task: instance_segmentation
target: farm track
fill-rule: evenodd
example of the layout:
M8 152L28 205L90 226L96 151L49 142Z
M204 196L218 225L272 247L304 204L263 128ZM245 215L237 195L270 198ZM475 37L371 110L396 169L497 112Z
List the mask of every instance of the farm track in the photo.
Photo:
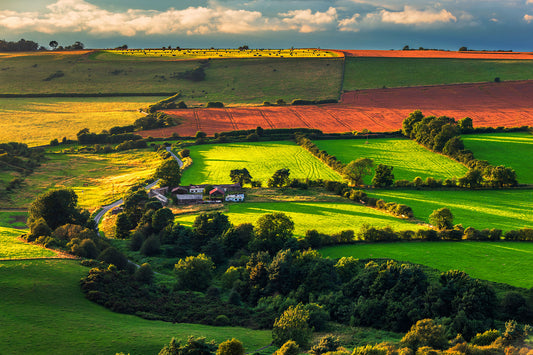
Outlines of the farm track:
M533 108L531 108L531 97L533 97L533 81L517 81L513 82L464 84L386 89L373 89L344 92L340 103L315 106L295 106L245 107L222 109L194 109L194 118L184 110L165 110L166 113L184 117L185 122L179 126L149 131L139 132L142 136L169 137L175 132L182 136L193 136L200 129L211 135L218 132L247 127L255 127L267 124L267 128L296 128L303 127L319 129L326 133L335 133L367 129L374 132L401 130L403 119L418 108L426 115L449 116L458 120L467 117L471 117L475 127L493 127L504 126L511 127L527 125L533 126Z

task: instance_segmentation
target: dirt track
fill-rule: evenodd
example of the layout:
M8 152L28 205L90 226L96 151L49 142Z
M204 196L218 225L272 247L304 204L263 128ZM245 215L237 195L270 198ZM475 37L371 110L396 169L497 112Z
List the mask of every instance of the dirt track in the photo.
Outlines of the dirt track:
M248 107L216 109L202 109L168 110L164 112L186 119L184 123L176 127L140 132L144 137L170 137L174 131L181 136L193 136L199 129L211 135L217 132L246 129L252 129L258 126L265 128L290 128L301 127L316 128L326 132L341 132L368 129L374 132L400 130L403 119L416 108L422 110L425 115L444 115L460 119L468 116L472 118L475 126L506 126L510 127L526 125L533 126L533 81L513 82L468 84L388 89L378 89L353 91L343 94L341 103L316 106Z

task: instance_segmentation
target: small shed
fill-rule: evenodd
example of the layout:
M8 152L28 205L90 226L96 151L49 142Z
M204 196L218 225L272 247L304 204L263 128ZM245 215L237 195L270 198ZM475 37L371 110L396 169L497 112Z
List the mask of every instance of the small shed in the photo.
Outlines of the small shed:
M217 187L218 188L214 188L210 191L209 192L210 197L217 197L224 196L224 191L221 189Z

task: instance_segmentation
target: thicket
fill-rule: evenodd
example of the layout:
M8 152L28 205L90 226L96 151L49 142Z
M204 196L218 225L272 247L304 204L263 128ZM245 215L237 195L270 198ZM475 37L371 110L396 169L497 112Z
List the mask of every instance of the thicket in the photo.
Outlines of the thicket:
M454 182L460 187L469 188L488 187L493 188L512 187L518 185L515 171L511 168L503 166L491 166L489 162L475 159L473 154L470 150L466 150L460 136L461 133L468 133L473 131L472 119L467 117L457 122L452 118L444 116L439 117L431 116L424 116L421 111L417 110L409 115L403 122L403 126L402 131L405 136L416 141L420 144L431 150L448 156L466 165L470 169L467 173L456 181L451 180L445 181L444 185L453 186ZM433 179L428 185L442 186L444 182ZM402 181L401 185L408 185ZM419 184L419 181L415 182L412 184Z
M179 92L167 98L159 101L152 105L151 105L147 108L147 112L150 113L154 113L159 110L164 109L172 109L179 108L178 105L180 104L176 104L176 101L182 96L181 92Z
M0 52L24 51L36 51L40 49L43 50L44 48L39 46L39 44L33 41L29 41L21 39L16 42L12 41L0 40Z
M8 193L9 192L20 187L24 181L24 177L32 174L35 168L39 167L41 162L45 160L44 151L42 148L29 148L26 144L22 143L11 142L9 143L0 143L0 171L15 172L19 174L19 176L15 176L8 182L4 183L0 183L2 185L0 194Z

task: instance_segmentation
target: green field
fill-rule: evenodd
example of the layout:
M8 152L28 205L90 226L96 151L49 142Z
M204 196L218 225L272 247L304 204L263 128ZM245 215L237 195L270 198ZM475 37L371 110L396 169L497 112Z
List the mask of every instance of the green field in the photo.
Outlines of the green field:
M345 74L343 90L350 90L400 87L480 82L489 82L498 77L502 80L526 80L533 79L533 60L497 60L463 59L413 58L363 58L346 58Z
M465 166L453 160L442 155L433 153L411 140L399 138L386 138L382 139L369 139L368 142L363 139L339 140L315 140L314 143L322 150L326 151L344 163L348 163L359 158L370 158L374 160L374 167L380 164L392 165L394 167L393 172L396 180L404 179L412 181L415 177L419 176L424 179L429 176L439 179L443 179L463 176L468 170ZM370 184L373 174L366 177L365 183Z
M225 103L261 103L266 100L274 102L281 97L288 102L294 99L325 99L338 98L342 83L343 58L310 58L294 59L286 58L230 59L211 60L205 70L205 80L196 82L184 79L178 79L177 75L200 66L199 60L163 61L156 59L140 59L100 52L90 54L66 55L60 53L34 54L0 57L0 94L78 93L82 94L97 93L173 93L181 91L182 97L188 104L221 101ZM42 81L60 70L64 75L48 81Z
M364 223L377 227L384 227L389 226L396 230L419 230L422 226L394 217L387 213L360 205L351 203L300 202L249 203L229 204L229 212L224 212L233 224L250 223L254 224L260 216L269 213L281 212L291 217L295 224L294 234L298 237L303 237L307 230L315 229L321 233L332 234L345 230L353 230L357 233ZM186 226L192 226L197 215L190 215L176 216L176 221Z
M185 339L190 335L203 336L220 342L234 337L242 341L249 352L269 344L272 340L270 331L256 331L242 328L222 327L214 327L190 324L175 324L158 321L148 321L135 316L114 313L103 307L86 300L79 286L79 279L87 274L89 269L79 265L77 261L57 260L44 260L40 261L12 261L0 262L0 314L2 314L2 332L0 332L0 354L94 354L114 354L118 352L134 354L156 354L173 337Z
M473 277L530 289L533 285L533 264L530 260L533 256L533 243L523 242L400 242L398 243L363 244L329 247L320 250L323 256L334 258L339 258L345 256L353 256L357 258L389 258L421 264L443 271L452 270L462 270Z
M278 142L239 143L193 146L189 147L193 165L183 173L182 184L214 184L231 183L229 176L231 170L247 168L254 180L262 181L264 186L276 170L283 168L290 168L290 178L311 179L342 180L339 175L298 145L287 141Z
M126 190L134 184L143 182L152 175L161 161L160 157L150 149L134 150L104 154L66 154L60 153L46 154L47 160L30 175L26 177L23 186L8 196L10 201L0 201L11 207L27 208L37 195L53 188L71 188L77 193L79 205L85 208L93 209L119 199Z
M160 97L113 97L111 98L0 98L0 142L18 142L25 143L31 146L47 144L53 139L61 140L64 136L68 139L76 139L76 135L81 129L88 128L97 134L114 126L132 125L135 120L143 116L138 110L161 99Z
M477 159L489 161L493 166L502 165L513 168L516 172L519 183L524 184L533 184L533 135L525 132L516 132L512 133L495 133L485 134L465 135L461 136L466 148L472 151Z
M424 191L407 191L382 190L369 193L370 197L378 197L386 200L406 204L413 209L415 217L428 222L431 212L442 207L449 207L454 217L454 224L462 224L465 228L469 226L479 229L490 228L497 228L505 231L524 228L533 228L533 190L474 190L454 191L446 190Z

